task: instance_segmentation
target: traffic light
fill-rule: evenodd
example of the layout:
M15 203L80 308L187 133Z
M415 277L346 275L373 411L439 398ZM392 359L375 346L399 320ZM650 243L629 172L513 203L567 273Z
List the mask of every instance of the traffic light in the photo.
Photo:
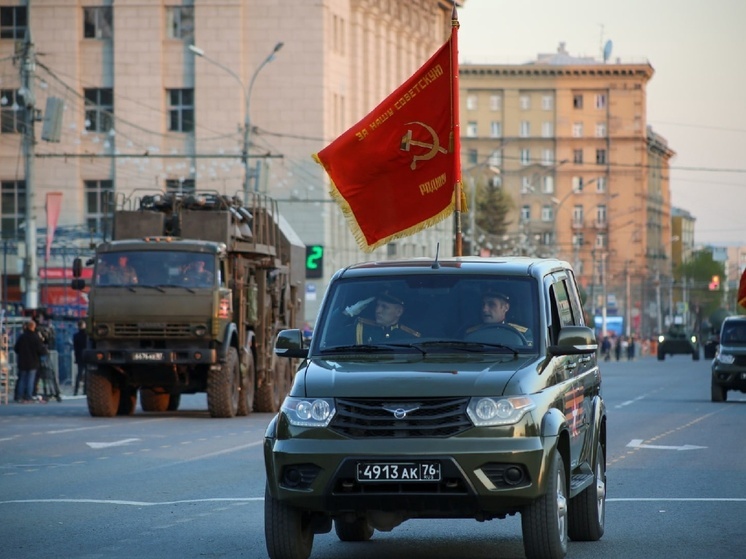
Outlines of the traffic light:
M719 290L720 284L720 277L717 275L713 275L709 284L709 290L711 291L715 291Z
M324 247L321 245L306 245L306 279L317 279L323 277L323 267Z

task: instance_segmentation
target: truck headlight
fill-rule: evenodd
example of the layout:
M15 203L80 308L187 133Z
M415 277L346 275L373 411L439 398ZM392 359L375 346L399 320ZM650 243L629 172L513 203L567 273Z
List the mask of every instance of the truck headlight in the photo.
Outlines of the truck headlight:
M96 335L99 337L105 337L109 335L109 330L110 332L108 325L104 324L98 324L100 325L96 325L95 332L96 330Z
M286 397L281 407L281 411L285 414L291 424L296 426L317 427L326 427L334 416L335 412L334 399L317 398L312 400L292 397Z
M735 360L735 356L731 354L728 354L718 353L717 358L718 361L724 364L729 365L733 364Z
M530 397L515 397L501 398L479 397L471 399L467 408L467 413L475 426L487 426L508 425L516 423L528 412L536 407Z

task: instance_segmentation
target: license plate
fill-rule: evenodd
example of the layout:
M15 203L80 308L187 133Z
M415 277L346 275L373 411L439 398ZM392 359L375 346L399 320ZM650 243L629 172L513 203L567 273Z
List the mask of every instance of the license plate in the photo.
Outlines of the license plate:
M361 462L357 464L357 481L362 482L427 482L440 481L441 477L441 468L440 463L436 462Z
M132 359L135 361L163 361L163 352L136 352L132 354Z

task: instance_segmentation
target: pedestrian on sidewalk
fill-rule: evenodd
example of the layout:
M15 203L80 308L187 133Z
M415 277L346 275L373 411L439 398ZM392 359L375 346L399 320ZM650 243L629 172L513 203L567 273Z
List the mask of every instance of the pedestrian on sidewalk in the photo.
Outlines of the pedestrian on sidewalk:
M73 336L73 343L74 357L77 368L77 372L74 389L74 395L78 395L79 388L82 380L83 389L82 394L87 395L87 378L85 372L85 365L83 361L83 353L88 344L88 338L85 319L78 322L78 330Z
M27 323L24 330L17 339L13 349L17 355L18 377L19 389L18 394L18 398L21 403L28 403L33 402L33 394L36 375L41 365L41 358L48 353L46 348L41 338L36 331L36 323L32 320Z

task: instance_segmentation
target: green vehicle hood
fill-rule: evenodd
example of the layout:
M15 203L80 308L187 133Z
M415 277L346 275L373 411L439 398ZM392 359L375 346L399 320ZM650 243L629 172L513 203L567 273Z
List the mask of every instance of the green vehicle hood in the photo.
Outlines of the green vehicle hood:
M515 358L511 355L497 357L493 355L482 359L456 360L404 360L400 359L355 361L308 360L299 370L292 394L301 397L392 398L478 396L497 396L505 394L508 384L518 371L526 367L537 367L540 362L535 356Z

